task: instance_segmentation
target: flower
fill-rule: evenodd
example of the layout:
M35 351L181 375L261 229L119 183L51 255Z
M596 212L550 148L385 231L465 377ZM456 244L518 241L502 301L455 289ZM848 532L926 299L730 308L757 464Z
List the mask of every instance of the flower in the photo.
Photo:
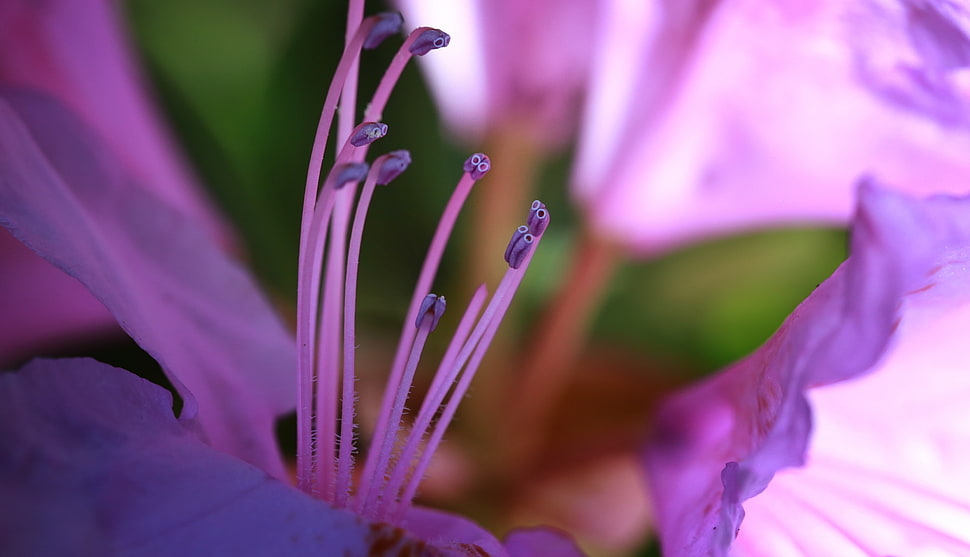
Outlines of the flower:
M966 192L968 132L967 55L969 42L965 10L951 1L885 0L846 3L821 0L773 2L734 0L697 2L604 2L594 45L594 64L574 172L574 195L598 230L644 256L717 234L788 223L843 223L849 218L854 202L849 184L861 173L871 173L916 193Z
M196 553L401 555L533 555L546 550L563 555L579 555L571 542L548 530L523 530L500 542L462 518L411 506L415 486L507 308L549 219L545 205L533 203L524 232L513 235L506 256L510 271L478 319L485 297L484 285L477 291L438 376L440 397L428 395L428 426L440 403L446 406L425 443L425 431L415 425L416 446L404 446L398 460L390 457L409 383L392 379L387 434L367 457L377 465L352 497L344 471L352 464L354 405L354 273L332 275L328 264L326 290L335 275L346 289L346 330L329 329L325 310L319 343L342 337L351 348L344 352L345 382L342 417L339 456L315 450L311 441L327 434L325 414L310 414L293 387L316 375L322 385L336 372L313 352L314 329L300 347L310 346L308 364L249 276L222 252L192 218L159 193L138 185L143 178L81 115L41 90L0 91L0 223L25 244L84 285L114 314L123 328L159 362L181 398L181 413L174 417L170 393L124 371L88 359L36 360L16 373L0 376L0 454L4 511L0 513L5 548L17 553L154 554ZM318 278L332 204L339 192L352 191L367 145L387 132L385 125L366 123L357 128L319 192L309 191L301 258L301 336L306 334L304 315L315 327L317 303L302 277ZM293 408L296 401L300 423L309 429L309 462L299 462L298 480L303 493L289 486L272 430L277 417ZM448 45L446 33L421 27L409 37L369 106L379 112L408 57ZM414 372L423 341L436 326L445 306L444 297L422 295L415 300L405 376ZM364 215L375 184L388 184L411 163L406 150L376 158L365 179L357 214ZM386 15L366 19L348 49L351 58L377 35L389 36ZM487 156L470 156L457 192L465 192L490 169ZM430 251L439 257L462 200L448 207ZM351 232L346 269L355 269L363 222L360 217ZM316 142L309 175L319 171L326 140ZM332 482L305 482L332 465L337 473ZM336 95L329 95L323 111L333 116ZM338 93L347 75L338 68L335 82ZM333 218L331 235L339 237L339 219Z
M969 550L970 495L966 475L968 430L959 415L968 389L964 371L966 356L961 334L967 311L966 260L970 237L970 199L939 196L920 201L867 182L861 185L849 259L810 295L764 346L741 362L671 398L661 407L656 431L643 453L658 511L658 530L666 556L735 555L962 555Z

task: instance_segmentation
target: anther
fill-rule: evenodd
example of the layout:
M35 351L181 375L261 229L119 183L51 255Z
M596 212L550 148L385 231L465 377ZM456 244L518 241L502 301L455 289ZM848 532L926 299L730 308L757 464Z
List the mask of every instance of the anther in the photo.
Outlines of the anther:
M363 49L370 50L376 48L388 37L399 32L403 23L403 16L398 12L384 12L374 16L377 20L363 43Z
M540 236L545 230L549 223L549 216L545 204L538 200L537 200L532 203L529 215L527 220L527 224L531 233L536 236Z
M364 162L352 162L345 163L335 169L334 174L336 177L334 181L334 188L339 189L350 183L358 183L364 179L369 169L368 163Z
M420 328L428 323L430 327L429 331L434 331L446 308L446 300L444 296L438 296L434 294L428 294L422 302L415 323L415 328Z
M514 246L516 245L520 238L529 232L529 228L525 225L522 225L517 228L508 244L504 257L505 261L508 263Z
M514 232L506 250L505 256L505 260L512 269L518 269L531 250L535 237L530 233L527 226L522 225Z
M385 136L388 130L388 126L381 122L365 122L356 127L351 137L350 142L353 146L358 147L368 145Z
M490 160L488 156L483 153L475 153L466 160L463 167L464 171L470 174L470 177L474 180L480 180L490 169Z
M446 33L440 30L431 28L424 31L413 41L409 48L409 52L414 55L422 56L433 50L447 47L450 41L450 36Z
M411 162L411 157L409 151L405 150L397 150L386 154L382 157L383 161L378 172L377 184L382 185L388 184L405 171Z

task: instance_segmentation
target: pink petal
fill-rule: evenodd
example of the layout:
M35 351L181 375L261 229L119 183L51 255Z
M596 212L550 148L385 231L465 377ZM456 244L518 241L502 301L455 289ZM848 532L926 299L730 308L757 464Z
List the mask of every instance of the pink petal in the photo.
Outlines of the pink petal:
M0 299L4 319L0 319L0 366L28 357L50 346L67 341L86 341L121 333L114 318L103 305L94 298L81 283L45 261L14 238L4 229L0 229Z
M193 179L149 99L137 64L131 54L131 46L120 25L116 2L101 0L6 0L0 4L0 84L35 89L55 97L79 116L106 143L137 182L177 209L203 225L209 233L224 240L228 238L228 230Z
M970 249L965 240L948 244L922 285L902 298L901 317L894 345L873 374L853 381L827 386L807 393L815 418L805 467L780 471L766 491L745 503L746 518L736 545L745 556L785 557L789 555L893 555L922 556L970 554L970 423L965 416L970 395L970 374L966 373L970 354L965 334L970 328ZM942 201L928 203L927 212L940 220L967 219L965 202L959 213Z
M868 184L860 188L860 204L853 229L851 257L809 296L761 349L727 370L668 401L662 408L657 431L644 453L657 508L658 527L666 556L725 555L745 514L740 503L762 492L778 469L804 465L813 414L804 393L807 389L860 376L881 360L899 324L899 309L910 293L943 283L951 264L960 264L970 242L970 201L939 197L922 203ZM931 287L929 297L946 292L957 298L966 298L959 286ZM832 448L844 455L854 453L842 444ZM774 520L783 522L785 517L774 514ZM752 527L752 540L759 532Z
M419 553L422 543L385 525L369 524L347 512L334 509L266 475L263 471L212 449L172 415L170 393L122 370L88 359L36 360L17 373L0 374L0 523L5 555L309 555L387 556Z
M88 287L113 313L124 329L160 363L185 400L183 419L198 419L213 446L240 457L282 478L282 466L273 434L274 418L294 407L294 343L249 277L187 219L141 188L132 186L132 179L71 114L51 100L28 94L8 94L0 104L0 222L24 243Z
M793 222L845 222L853 206L853 190L846 185L863 173L872 173L917 193L966 191L970 167L964 154L970 149L970 69L959 45L967 41L967 27L940 16L927 23L916 23L909 9L935 10L944 3L894 1L849 3L827 0L764 2L752 0L661 2L643 8L635 3L610 3L596 47L597 59L575 175L575 193L599 229L647 255L713 234Z
M421 61L446 122L452 130L472 141L497 127L507 126L526 134L540 145L558 147L569 139L577 124L576 113L591 63L590 30L596 15L596 3L585 0L534 0L527 2L515 0L397 0L408 21L425 21L443 29L458 39L440 52Z

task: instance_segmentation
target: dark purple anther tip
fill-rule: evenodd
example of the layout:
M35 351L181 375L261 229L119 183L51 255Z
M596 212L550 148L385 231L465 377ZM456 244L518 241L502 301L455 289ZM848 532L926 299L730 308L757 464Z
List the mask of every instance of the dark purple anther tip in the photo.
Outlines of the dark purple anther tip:
M434 331L446 308L446 301L444 296L438 296L434 294L428 294L423 300L418 313L415 324L415 328L421 328L422 324L426 323L430 323L430 331Z
M488 156L483 153L475 153L468 158L465 162L463 168L465 172L469 173L473 180L480 180L490 169L490 160Z
M531 233L536 236L541 236L545 230L549 223L549 213L544 204L541 201L537 200L532 203L529 216L527 220L527 224Z
M339 189L350 183L357 183L364 179L369 169L369 165L364 162L353 162L349 163L345 163L335 168L333 173L335 177L334 182L334 188Z
M376 48L388 37L399 32L403 24L403 16L398 12L384 12L374 16L377 20L363 43L363 49L369 50Z
M523 225L515 230L506 250L505 260L512 269L518 269L531 250L535 237L529 231L527 226Z
M379 122L365 122L356 127L351 137L350 142L353 146L358 147L370 144L386 135L388 128L386 124Z
M378 173L377 184L382 185L388 184L401 174L408 167L411 162L411 157L409 151L405 150L397 150L384 155Z
M409 52L414 55L422 56L433 50L447 47L450 41L450 36L446 33L440 30L431 28L424 31L413 41L409 48Z

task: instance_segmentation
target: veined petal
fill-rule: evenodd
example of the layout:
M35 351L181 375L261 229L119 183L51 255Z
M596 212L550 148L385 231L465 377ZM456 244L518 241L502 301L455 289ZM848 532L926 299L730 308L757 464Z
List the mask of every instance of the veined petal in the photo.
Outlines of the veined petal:
M0 374L0 499L0 523L5 551L13 555L307 555L391 556L410 549L409 555L424 555L425 544L404 535L389 544L388 526L366 522L345 511L336 510L272 478L263 471L209 447L172 415L170 394L162 388L119 369L88 359L36 360L18 372Z
M180 213L133 183L126 171L71 114L54 101L32 94L7 92L0 103L0 223L36 252L83 283L115 316L124 329L159 362L184 399L183 419L197 418L212 445L255 464L277 476L284 474L273 434L274 418L294 407L294 343L250 278Z
M666 556L726 555L740 527L753 548L761 539L756 525L740 524L745 513L740 504L754 496L765 497L773 493L772 476L780 469L804 465L812 426L812 402L829 390L851 388L848 384L825 388L806 398L806 390L863 375L882 360L889 367L896 359L885 360L887 347L896 334L902 308L904 324L910 317L909 308L923 296L936 301L937 309L958 307L968 300L964 268L970 248L970 199L936 198L921 202L867 184L860 188L860 206L854 222L851 257L802 304L763 347L738 364L668 401L661 409L657 431L644 453L657 508L658 525ZM920 435L924 443L936 447L908 464L882 461L894 473L870 480L888 485L897 479L909 482L894 487L903 491L924 481L911 475L949 474L937 486L961 483L957 475L967 464L961 445L936 444L936 440L953 441L963 433L962 424L939 435L934 430L941 422L930 414L924 424L921 414L906 414L909 429L899 441L880 448L876 437L854 447L843 442L876 423L887 439L895 434L891 424L878 422L878 415L866 417L866 409L889 403L885 408L897 412L891 402L877 396L867 402L842 399L853 419L824 427L836 430L838 442L828 444L828 455L854 459L858 453L876 449L867 459L854 461L863 467ZM957 401L965 381L944 369L936 377L953 379L911 393L905 389L924 380L913 375L897 386L879 370L850 385L882 384L902 403L918 405L927 403L927 393L950 396ZM785 499L784 483L780 497L764 499L776 512L760 514L763 520L786 530L786 514L777 512ZM898 517L890 526L898 531L939 529L932 515L910 523ZM833 530L851 528L851 522L842 524L846 506L834 506L832 515L817 513ZM951 493L951 507L967 512L968 499L958 490ZM963 329L934 329L945 340ZM877 550L889 554L910 554L898 546ZM850 490L840 496L863 506L871 501L853 499ZM904 327L919 331L925 316ZM928 342L918 348L921 354L935 347ZM944 351L933 356L948 360L952 353ZM938 458L935 464L923 459L927 454ZM817 409L819 415L829 407L827 402ZM837 548L822 553L842 555ZM800 523L803 533L815 531ZM921 372L903 367L908 375ZM822 428L818 435L832 435Z
M605 41L597 48L621 50L618 57L637 61L613 72L623 80L593 85L585 126L597 136L582 144L575 173L575 192L600 230L647 255L713 234L793 222L845 222L854 204L853 190L845 185L862 173L872 173L917 193L966 192L970 165L964 155L970 148L970 97L964 84L968 68L959 54L943 48L939 22L923 33L878 11L831 0L791 0L769 3L746 0L695 0L691 2L662 2L640 18L617 16L604 19L627 27L638 20L647 39L632 42L642 50L631 54L622 40ZM633 87L629 105L617 109L603 104L621 94L597 92L595 88ZM948 25L946 37L965 36L964 26ZM895 4L897 13L917 4L884 0L877 5ZM622 33L604 31L602 37L630 36L628 28ZM632 65L640 77L624 76L623 71ZM935 54L903 56L914 50ZM598 51L598 60L613 57Z

